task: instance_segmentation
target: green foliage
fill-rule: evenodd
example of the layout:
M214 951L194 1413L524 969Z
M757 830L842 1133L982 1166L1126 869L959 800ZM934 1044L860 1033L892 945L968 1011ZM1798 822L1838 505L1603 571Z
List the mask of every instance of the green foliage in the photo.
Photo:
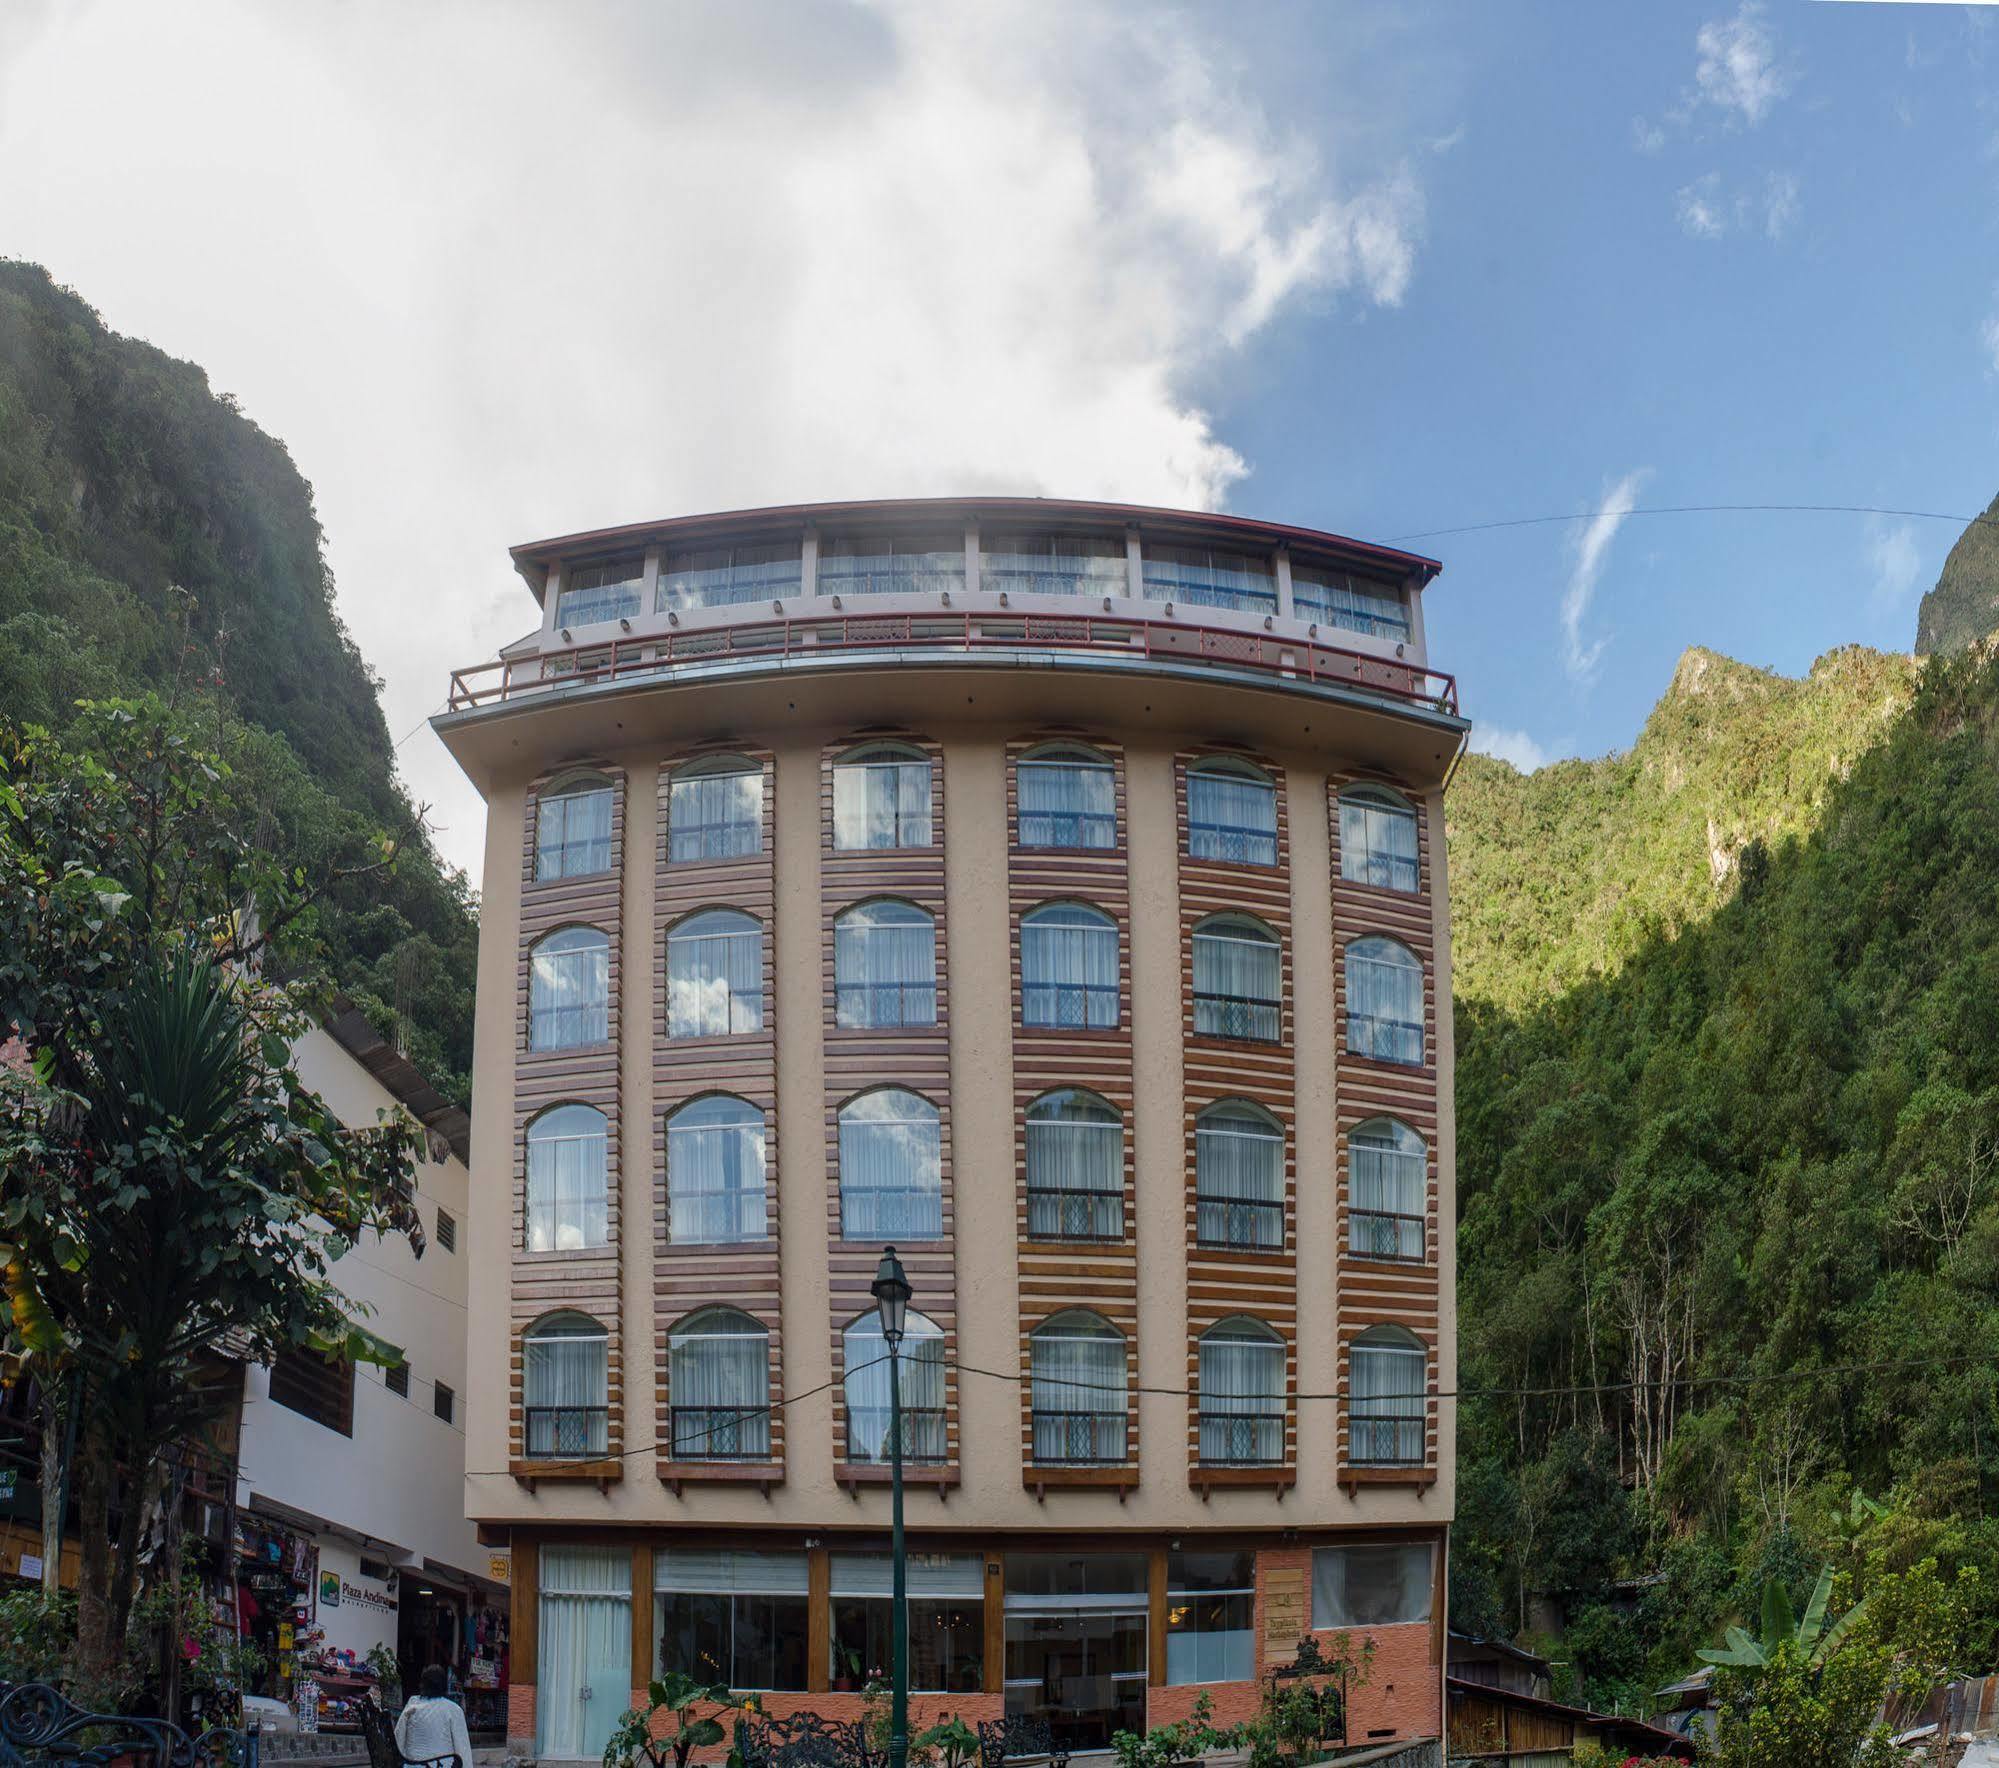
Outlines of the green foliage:
M911 1740L910 1756L913 1761L936 1763L938 1768L963 1768L979 1756L980 1744L976 1731L961 1718L955 1715L947 1720L930 1727Z
M199 716L246 786L248 823L281 861L319 876L376 834L412 824L373 678L337 615L311 493L284 449L210 389L200 369L106 330L94 312L33 265L0 260L0 705L13 719L69 733L78 701L156 690ZM468 1099L477 925L466 879L441 865L419 832L393 872L347 882L325 894L315 916L335 980L450 1098Z
M1149 1728L1143 1735L1121 1730L1113 1736L1111 1750L1120 1768L1173 1768L1174 1764L1197 1760L1208 1751L1240 1747L1244 1727L1218 1729L1212 1723L1212 1698L1204 1691L1196 1700L1188 1718Z
M614 1728L603 1755L604 1768L634 1768L642 1759L654 1768L664 1768L669 1761L677 1768L686 1768L693 1752L720 1744L727 1735L720 1716L742 1705L726 1686L702 1684L676 1669L649 1684L645 1708L628 1708Z
M1920 606L1915 647L1919 655L1960 650L1999 631L1999 499L1995 499L1982 518L1969 524L1949 554L1935 586L1925 594Z

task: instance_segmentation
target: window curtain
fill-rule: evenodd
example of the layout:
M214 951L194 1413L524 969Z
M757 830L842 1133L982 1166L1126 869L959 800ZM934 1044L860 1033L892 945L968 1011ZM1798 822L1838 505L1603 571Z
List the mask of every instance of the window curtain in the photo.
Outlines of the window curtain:
M1417 823L1412 809L1349 795L1341 800L1341 851L1343 880L1411 893L1418 889Z
M1276 859L1276 793L1271 782L1231 772L1193 770L1187 777L1190 855L1235 863L1274 864Z
M669 861L677 862L753 855L761 850L763 783L761 771L674 776L669 785Z
M1112 1332L1096 1336L1083 1327L1066 1328L1059 1323L1035 1333L1031 1341L1031 1397L1036 1461L1121 1460L1126 1452L1127 1397L1125 1342Z
M540 799L536 810L537 881L608 871L611 861L612 790L601 787L558 794Z
M668 1037L679 1037L739 1034L759 1030L763 1019L762 929L749 919L728 913L699 916L668 936Z
M767 1231L767 1187L764 1122L761 1114L742 1102L710 1100L684 1108L667 1125L667 1173L669 1200L669 1240L679 1244L710 1244L762 1239Z
M1276 941L1248 929L1216 928L1192 935L1195 1030L1201 1035L1274 1041L1280 1036L1280 951Z
M723 1320L696 1321L689 1329L672 1334L669 1343L669 1375L673 1454L683 1460L762 1458L770 1453L767 1335Z
M934 1239L942 1236L940 1136L936 1110L911 1094L868 1094L842 1110L838 1129L843 1238L869 1240Z
M547 1546L540 1551L539 1672L536 1703L539 1752L543 1758L595 1758L601 1755L629 1699L631 1640L631 1553L626 1547Z
M1427 1622L1431 1619L1434 1551L1427 1543L1396 1545L1318 1548L1313 1553L1312 1619L1315 1628L1376 1626Z
M655 612L680 611L782 597L798 593L801 580L801 551L795 544L706 549L669 555L661 570L655 598Z
M1356 1465L1375 1464L1406 1465L1422 1463L1425 1453L1426 1355L1422 1348L1361 1340L1355 1343L1351 1353L1350 1458Z
M566 930L550 936L534 948L530 962L530 1047L543 1050L604 1041L608 1035L608 945L603 935L585 930Z
M843 1335L847 1421L847 1459L854 1463L876 1463L890 1460L891 1398L888 1353L877 1315L870 1314L847 1328ZM945 1459L945 1369L942 1334L934 1323L912 1312L908 1317L900 1357L905 1459L935 1463Z
M1225 1327L1210 1332L1199 1342L1200 1458L1205 1462L1273 1462L1281 1459L1285 1385L1283 1346L1242 1329L1232 1331Z
M544 1114L529 1128L527 1144L527 1246L530 1251L568 1251L608 1244L606 1123L601 1113L586 1106L566 1106Z
M1026 1182L1031 1237L1119 1238L1123 1232L1123 1126L1116 1113L1106 1105L1073 1095L1039 1102L1029 1108L1025 1126Z
M558 1329L530 1334L523 1344L523 1402L526 1412L527 1454L557 1457L601 1456L608 1451L607 1339L601 1331L565 1331Z
M1197 1239L1209 1245L1279 1247L1283 1242L1283 1142L1281 1133L1262 1119L1243 1112L1212 1111L1196 1122Z
M1357 1129L1350 1139L1352 1250L1363 1255L1420 1260L1425 1256L1426 1152L1419 1138L1396 1124Z
M923 759L840 762L834 769L834 819L836 848L843 850L878 849L929 845L931 816L931 764Z
M981 535L980 554L982 587L989 592L1128 596L1127 551L1123 537L991 532Z
M900 904L862 904L843 913L835 923L834 938L837 1023L851 1027L929 1025L936 1021L936 966L934 921L922 911Z
M1017 767L1017 802L1020 842L1023 847L1109 850L1115 843L1115 770L1092 762L1050 760L1022 760Z
M1146 599L1183 601L1195 605L1274 614L1277 606L1275 582L1266 561L1254 557L1198 548L1146 545L1142 573Z
M966 557L962 537L914 535L825 542L820 550L816 588L819 595L944 593L963 589Z
M1115 1028L1118 1022L1119 949L1116 926L1088 909L1059 907L1034 913L1022 925L1023 1020L1031 1026Z
M1349 1047L1359 1053L1387 1061L1421 1064L1424 1054L1422 967L1407 950L1383 939L1366 939L1349 946L1346 960L1348 1001Z

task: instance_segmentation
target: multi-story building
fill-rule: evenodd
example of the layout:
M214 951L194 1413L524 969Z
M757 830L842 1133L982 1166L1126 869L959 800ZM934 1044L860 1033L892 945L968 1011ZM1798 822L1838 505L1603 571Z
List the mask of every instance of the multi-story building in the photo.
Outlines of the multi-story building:
M1420 592L1439 566L1408 553L1272 523L1102 504L983 498L768 509L586 533L515 549L543 620L496 662L460 673L437 729L488 802L473 1143L467 1511L513 1558L512 1737L546 1757L592 1756L630 1693L663 1666L762 1693L766 1709L850 1716L888 1648L886 1377L868 1282L892 1242L916 1285L904 1357L915 1719L1045 1711L1076 1746L1185 1713L1205 1688L1221 1718L1242 1716L1306 1634L1372 1639L1372 1666L1351 1695L1350 1738L1441 1735L1451 1441L1438 1400L1454 1386L1452 1052L1441 786L1466 734L1450 679L1428 668Z

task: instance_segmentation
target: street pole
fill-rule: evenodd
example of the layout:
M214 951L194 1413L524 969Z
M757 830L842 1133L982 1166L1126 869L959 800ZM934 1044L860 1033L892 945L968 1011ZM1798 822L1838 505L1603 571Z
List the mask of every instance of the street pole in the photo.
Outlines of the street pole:
M889 1342L891 1401L892 1507L892 1697L889 1768L906 1768L909 1742L908 1727L909 1648L904 1533L903 1453L898 1336Z

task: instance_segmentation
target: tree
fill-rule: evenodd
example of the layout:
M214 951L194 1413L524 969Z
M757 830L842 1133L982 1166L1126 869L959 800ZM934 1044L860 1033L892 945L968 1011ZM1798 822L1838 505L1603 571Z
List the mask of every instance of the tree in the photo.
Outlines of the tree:
M0 721L0 1029L12 1027L26 1058L0 1075L0 1253L13 1337L45 1371L64 1368L76 1414L81 1563L77 1628L80 1673L102 1678L120 1653L137 1589L140 1534L170 1447L193 1440L226 1396L216 1374L231 1353L266 1359L291 1346L393 1360L353 1317L329 1277L330 1266L365 1233L406 1232L422 1250L412 1195L419 1128L403 1113L351 1130L301 1081L289 1055L314 1003L312 914L331 877L285 876L254 840L258 810L176 714L151 699L86 707L78 748ZM393 863L392 843L337 876L358 877Z

